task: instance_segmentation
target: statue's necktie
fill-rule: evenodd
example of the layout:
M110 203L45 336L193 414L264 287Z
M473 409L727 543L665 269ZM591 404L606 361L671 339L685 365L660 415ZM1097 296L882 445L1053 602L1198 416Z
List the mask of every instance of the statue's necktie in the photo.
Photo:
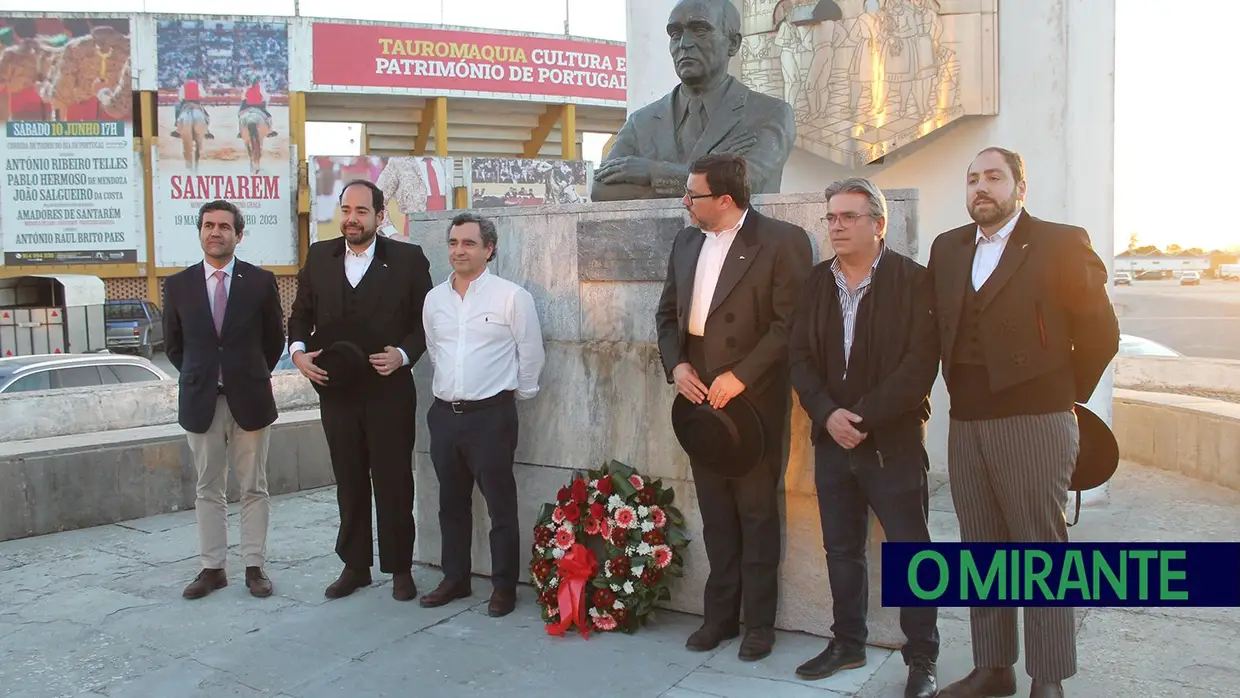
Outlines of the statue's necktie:
M706 124L703 102L695 97L690 99L688 103L687 114L681 128L681 141L686 152L691 152L702 135Z

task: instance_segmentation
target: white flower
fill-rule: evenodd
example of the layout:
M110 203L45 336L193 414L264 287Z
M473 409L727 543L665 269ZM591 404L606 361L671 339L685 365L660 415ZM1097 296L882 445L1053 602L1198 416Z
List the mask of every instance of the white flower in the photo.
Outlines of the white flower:
M651 554L653 550L651 546L647 543L643 541L640 545L637 546L636 551L638 555L646 556Z
M652 521L643 521L641 525L641 530L644 532L649 532L654 530L655 526Z
M625 608L623 602L618 599L613 604L613 610L621 610Z
M553 532L557 530L559 526L554 522L550 522L545 525L545 528Z
M622 587L618 584L611 584L610 586L611 590L615 593L619 593L622 589Z
M609 509L613 510L624 505L623 499L616 494L613 494L609 497L607 505Z
M561 559L565 553L565 551L557 547L552 550L552 554L555 559Z
M558 586L559 580L558 578L552 578L549 583L548 586L552 587L553 588Z
M645 517L649 515L649 510L645 505L640 505L637 510L638 515L641 517Z
M598 481L597 479L593 480L589 480L588 487L591 489L597 489L597 485Z
M610 559L604 563L604 577L612 577L611 563Z
M638 549L633 546L628 546L626 549L626 553L630 558L636 553Z
M537 556L542 557L545 553L545 548L537 545L536 550Z
M634 588L632 582L627 581L623 584L624 594L634 594Z
M639 565L631 567L631 572L632 576L636 578L640 578L644 571L644 566Z
M600 615L596 607L591 607L588 612L591 617L596 618Z

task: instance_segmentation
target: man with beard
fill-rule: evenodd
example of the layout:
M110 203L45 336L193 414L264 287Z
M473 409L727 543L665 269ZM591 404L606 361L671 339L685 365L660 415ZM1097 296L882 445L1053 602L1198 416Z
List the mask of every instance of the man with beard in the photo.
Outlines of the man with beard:
M471 594L472 493L476 482L485 500L491 520L490 541L493 587L487 613L495 618L509 614L515 606L520 560L520 531L517 489L513 469L519 429L516 401L534 398L545 358L539 321L532 295L520 285L494 275L486 268L497 250L498 234L493 221L463 212L452 219L448 232L448 250L453 273L427 295L423 318L428 354L434 370L432 389L435 398L426 418L431 441L430 453L440 487L439 516L442 539L443 583L420 600L422 607L437 607Z
M375 234L384 220L384 198L376 184L354 180L341 191L340 202L342 238L312 244L298 276L298 289L288 324L292 361L320 394L321 417L336 481L341 524L335 549L345 566L339 578L325 589L328 598L341 598L370 583L373 552L370 499L373 479L381 572L393 574L393 598L409 601L418 595L411 573L414 538L412 456L414 447L416 394L410 370L426 349L421 317L424 300L432 285L428 260L418 245L391 241ZM365 364L351 379L332 382L333 376L316 361L325 350L346 356L352 351L357 363ZM311 343L321 347L307 352Z
M1074 405L1088 401L1119 346L1118 322L1107 293L1107 272L1083 228L1043 221L1023 210L1026 188L1024 160L1017 153L994 146L981 151L968 169L966 203L974 223L942 234L933 243L929 264L934 283L944 376L950 396L949 480L964 542L1068 542L1064 505L1080 447ZM1013 607L974 607L970 613L975 670L939 693L940 698L1012 695L1016 690L1014 666L1018 657L1017 610ZM1024 634L1027 673L1033 678L1031 698L1063 697L1062 681L1077 673L1074 610L1070 607L1026 608Z
M682 200L695 226L684 228L673 242L665 284L656 312L658 346L668 382L693 405L706 401L717 410L744 392L756 410L766 436L762 462L740 478L727 478L689 458L703 521L703 536L710 568L704 594L704 623L686 642L691 651L709 651L738 634L742 602L747 631L739 650L739 659L753 662L769 655L774 645L781 538L777 491L782 474L791 392L788 373L788 335L803 283L814 262L808 234L799 227L761 215L750 207L750 182L745 160L733 154L707 155L692 164Z

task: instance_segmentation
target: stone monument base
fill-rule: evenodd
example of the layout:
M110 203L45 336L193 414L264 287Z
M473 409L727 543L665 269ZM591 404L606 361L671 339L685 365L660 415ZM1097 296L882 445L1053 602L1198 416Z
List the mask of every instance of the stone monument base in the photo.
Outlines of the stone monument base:
M669 415L675 389L666 382L655 343L654 314L673 238L688 219L678 199L582 205L481 210L496 221L499 234L498 254L490 271L523 285L535 297L546 343L547 360L538 397L519 403L520 435L516 467L522 534L523 581L527 581L533 526L540 508L569 480L572 470L597 467L614 458L672 486L692 540L686 551L685 576L676 582L668 608L700 615L708 564L701 536L702 525L687 458L673 435ZM828 637L832 620L832 601L823 549L807 417L793 396L788 463L780 494L784 535L777 627ZM420 361L415 370L420 406L416 455L417 561L434 565L441 560L437 478L428 453L429 439L422 417L431 400L429 361ZM820 195L767 195L754 198L756 210L800 225L810 233L818 261L830 256L822 220L827 208ZM880 526L873 519L868 551L870 644L895 648L904 643L895 608L881 608ZM413 224L412 238L426 250L435 280L448 279L446 235L452 211L421 214ZM886 191L890 212L888 242L894 250L915 254L916 202L914 191ZM473 571L489 574L489 519L481 493L474 493ZM535 603L529 590L522 592L520 603Z

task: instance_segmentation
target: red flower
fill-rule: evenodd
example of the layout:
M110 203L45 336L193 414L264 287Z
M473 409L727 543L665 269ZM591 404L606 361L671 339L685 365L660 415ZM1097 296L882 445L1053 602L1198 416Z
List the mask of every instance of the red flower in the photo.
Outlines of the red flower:
M650 487L648 486L641 489L637 494L637 499L640 504L647 505L652 505L657 501L655 491Z
M595 591L594 598L594 603L595 607L604 610L608 610L612 608L616 599L614 594L610 589L600 588Z
M542 605L558 608L558 588L551 588L549 587L541 592L539 596L539 600Z
M617 622L611 615L603 614L594 619L594 624L597 629L601 631L607 631L614 630L617 626Z
M610 475L604 475L597 480L597 489L599 493L605 497L610 496L613 491L613 485Z
M661 571L656 568L647 567L643 571L641 578L641 582L647 586L655 586L661 578Z
M547 546L551 541L553 536L552 531L544 526L539 526L535 529L534 536L535 544L538 546L543 547Z
M631 528L635 526L636 522L636 512L630 507L624 506L616 509L614 513L616 525L621 528Z
M592 517L600 521L606 518L606 508L600 503L595 502L590 505L589 510Z
M612 540L614 530L612 522L610 519L603 519L601 521L598 533L603 539L610 541Z
M556 507L554 510L551 518L553 523L558 525L563 523L566 519L565 507Z
M654 530L643 534L643 541L653 546L662 544L664 540L662 533L658 530Z
M628 613L627 609L618 609L612 611L612 614L619 626L624 626L628 619Z
M581 519L581 511L579 505L574 504L564 508L564 513L567 520L571 523L575 525L579 523Z
M542 579L548 576L552 570L552 566L550 562L544 559L540 559L533 564L532 571L535 577Z
M581 478L577 478L572 484L572 489L571 494L573 502L580 504L585 503L587 495L587 490L585 481Z
M613 577L618 577L623 578L628 577L631 571L631 560L627 556L621 555L611 560L611 572Z
M667 517L665 512L659 506L652 506L649 510L650 519L658 529L665 526L667 522Z
M634 474L627 479L631 486L638 490L640 490L646 485L642 479L639 475Z
M575 542L575 535L567 528L559 528L555 535L555 545L561 549L566 550L572 546Z
M557 503L561 505L568 504L571 500L571 493L568 487L560 487L557 497Z
M666 568L671 562L673 557L671 549L663 544L659 546L655 546L652 554L654 562L659 568Z
M592 516L586 518L583 528L585 533L588 535L597 535L600 531L600 521Z
M612 544L618 547L623 546L627 543L628 537L628 530L619 527L615 527L612 531L611 540Z

